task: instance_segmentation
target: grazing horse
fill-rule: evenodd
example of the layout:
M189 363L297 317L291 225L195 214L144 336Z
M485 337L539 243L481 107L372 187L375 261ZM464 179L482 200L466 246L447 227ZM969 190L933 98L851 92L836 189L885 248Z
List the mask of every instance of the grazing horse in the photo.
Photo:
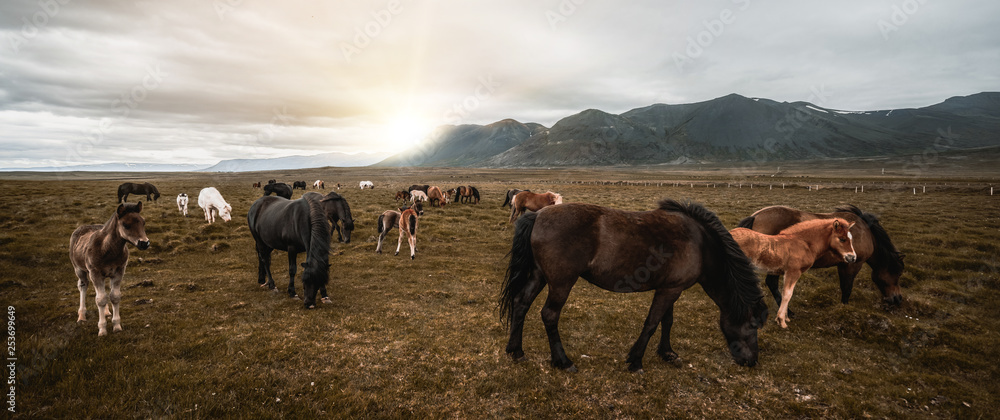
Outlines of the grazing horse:
M811 213L783 206L773 206L762 209L739 222L739 227L749 228L765 234L774 234L801 221L816 219L842 218L854 224L851 230L857 259L854 263L846 264L835 255L829 254L814 263L813 268L837 267L843 304L847 304L853 289L855 279L865 262L871 267L871 278L882 294L884 302L891 305L897 305L902 301L899 283L904 267L904 254L897 249L886 231L882 226L877 216L867 213L852 205L837 207L833 213ZM778 288L777 275L768 275L765 281L776 301L780 302L782 298Z
M673 362L679 358L670 345L670 334L673 321L673 305L683 291L698 282L720 310L719 324L733 358L740 365L755 366L758 356L757 329L765 325L768 311L751 264L714 213L697 204L683 204L666 198L653 211L633 212L580 203L553 206L526 214L517 221L510 254L510 260L501 291L499 306L501 317L511 329L506 351L514 360L523 360L522 334L525 317L533 301L545 286L550 287L541 315L549 341L552 366L575 372L575 365L566 355L558 329L559 318L570 291L580 277L605 290L623 293L655 291L649 312L639 336L625 359L631 372L640 371L647 344L659 324L663 326L657 353L664 361Z
M411 185L408 189L408 191L412 193L415 190L419 190L427 194L430 187L430 185L421 185L413 184L415 185Z
M292 196L293 192L291 187L284 183L270 183L263 187L264 196L268 196L273 193L278 196L290 200Z
M89 282L93 283L96 290L96 296L99 336L107 335L106 321L107 305L111 301L113 330L117 332L122 330L120 319L121 282L128 262L129 253L126 244L131 243L141 250L148 249L150 242L144 230L144 218L139 214L143 208L142 201L135 204L127 203L120 205L104 225L87 225L78 227L73 233L70 240L70 257L78 282L77 286L80 293L80 305L78 311L78 322L86 321L85 299ZM110 278L110 297L105 288L105 278Z
M448 203L446 196L441 192L440 188L435 186L431 186L428 190L427 195L427 201L433 206L436 200L438 208L443 207Z
M374 184L370 181L360 181L359 185L362 190L366 188L373 189L374 189Z
M473 186L469 186L470 189L472 194L472 203L474 204L478 204L480 200L480 194L477 188Z
M256 189L262 188L261 187L261 182L256 182L251 186Z
M306 182L304 181L294 181L292 187L293 190L298 188L304 190L306 190L307 186Z
M413 203L425 201L428 201L428 196L423 191L417 190L415 190L411 192L410 202Z
M160 196L160 194L156 187L152 184L147 182L141 184L137 183L126 182L119 185L117 194L118 198L118 203L123 203L128 201L128 194L145 195L147 200L148 201L156 201Z
M275 179L271 179L266 183L271 184L275 184L276 182L276 180Z
M387 210L380 215L377 222L378 241L376 251L377 254L381 254L382 244L389 231L390 231L399 224L399 219L402 212L412 207L418 216L422 216L423 212L422 203L418 201L410 207L399 208L398 211L394 210Z
M230 221L232 208L230 204L226 202L219 191L213 187L208 187L201 190L198 197L198 206L204 210L206 221L214 224L216 213L226 222Z
M410 254L411 260L415 258L416 246L416 233L418 225L418 212L412 205L411 207L401 211L398 222L399 233L399 237L396 250L394 255L397 256L400 250L404 234L406 235L410 250ZM422 213L422 207L420 207Z
M182 193L177 196L176 202L177 202L178 209L185 218L188 214L188 204L189 200L186 193Z
M819 219L801 222L783 230L775 235L768 235L745 228L735 228L730 233L756 267L770 275L783 275L783 291L776 319L782 328L787 328L787 310L797 279L821 257L831 252L839 256L841 261L849 264L855 262L856 258L850 231L851 226L845 219L834 219Z
M341 189L341 184L339 183L336 184L336 188L337 190Z
M462 203L469 203L478 204L479 198L478 190L473 187L469 186L459 186L454 189L456 198L455 197L455 201Z
M523 191L513 196L511 207L511 214L509 222L512 223L522 214L527 210L537 211L546 206L562 204L562 196L553 192L549 191L545 193L535 193L528 191Z
M349 205L345 199L335 192L332 191L325 196L315 192L310 192L303 195L310 195L319 200L323 206L329 222L331 223L332 229L336 229L339 242L350 243L351 234L354 228L354 224Z
M401 200L405 201L409 201L411 196L410 192L406 191L398 191L395 196L395 201L399 202Z
M310 309L315 307L315 298L318 289L324 302L329 301L325 286L329 278L329 254L331 233L327 214L319 194L305 194L301 199L291 200L268 196L261 197L251 205L247 218L251 233L255 241L258 260L258 282L260 286L276 290L270 268L272 251L276 249L288 252L289 272L288 293L290 297L296 297L294 281L296 270L296 257L298 253L307 252L302 279L305 298L304 306Z
M514 196L523 191L527 191L530 192L530 190L511 189L506 192L505 200L501 207L508 207L512 206Z
M316 180L313 184L313 188L316 189L325 189L325 185L324 181L320 180Z

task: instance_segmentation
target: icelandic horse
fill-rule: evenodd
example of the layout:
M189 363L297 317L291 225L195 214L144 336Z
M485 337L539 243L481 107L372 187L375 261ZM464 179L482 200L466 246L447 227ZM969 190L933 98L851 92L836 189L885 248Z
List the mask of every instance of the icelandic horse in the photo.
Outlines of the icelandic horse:
M546 206L562 204L562 196L556 193L549 191L545 193L535 193L528 191L523 191L513 196L511 204L511 214L509 223L513 223L517 218L527 210L537 211Z

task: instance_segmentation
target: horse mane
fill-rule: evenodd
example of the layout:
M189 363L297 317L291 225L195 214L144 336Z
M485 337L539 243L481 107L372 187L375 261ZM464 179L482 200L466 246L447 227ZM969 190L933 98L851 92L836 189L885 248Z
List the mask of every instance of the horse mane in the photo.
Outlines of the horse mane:
M894 274L901 274L904 268L902 254L893 243L887 232L881 225L878 217L874 214L865 212L851 204L845 204L835 208L834 212L842 212L854 214L863 220L868 226L874 240L874 255L878 260L883 261L888 267L890 272Z
M682 213L690 217L702 225L716 244L716 248L721 251L723 262L721 266L726 282L721 286L730 290L730 304L734 310L730 312L731 320L737 323L742 323L752 317L751 310L759 305L763 304L763 294L759 286L759 281L749 259L745 254L726 228L714 213L699 204L688 201L684 203L671 199L663 199L658 204L660 210Z
M303 283L308 277L317 287L327 285L329 278L329 256L331 232L324 207L321 202L313 196L303 196L309 207L310 235L310 244L307 254L307 265L303 275Z
M835 218L833 219L813 219L799 222L780 231L779 234L792 234L806 230L816 228L828 224L832 225L835 220L840 220L846 222L846 220L839 218Z

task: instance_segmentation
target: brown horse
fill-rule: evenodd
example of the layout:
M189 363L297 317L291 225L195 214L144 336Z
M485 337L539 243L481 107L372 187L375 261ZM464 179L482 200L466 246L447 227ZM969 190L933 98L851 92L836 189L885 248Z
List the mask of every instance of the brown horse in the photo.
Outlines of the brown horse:
M851 230L857 259L854 263L846 264L835 255L829 254L814 262L813 268L837 267L843 304L848 303L856 276L866 262L871 267L871 278L881 292L885 303L895 306L902 301L899 283L904 267L904 254L897 249L886 231L882 226L877 216L867 213L852 205L837 207L833 213L811 213L783 206L773 206L762 209L739 222L739 226L767 234L775 234L784 229L801 221L816 219L842 218L854 224ZM777 286L778 280L777 275L768 275L765 281L776 301L780 303L782 299Z
M402 212L410 208L411 207L403 207L396 210L388 210L379 216L377 223L378 240L377 244L376 253L381 255L382 244L384 239L391 230L399 224L401 213ZM419 216L423 215L422 203L418 201L411 206L417 214Z
M460 186L448 191L454 191L454 201L461 203L469 203L478 204L479 199L478 196L478 191L476 191L474 187L468 186Z
M541 314L549 342L553 367L576 371L573 363L566 355L558 330L559 316L571 289L580 277L605 290L623 293L655 291L650 309L640 334L626 358L630 371L640 371L647 343L659 324L663 326L657 354L669 363L679 359L670 344L674 303L685 289L699 283L720 309L720 326L733 358L740 365L755 366L758 356L757 330L767 322L767 308L751 264L714 213L697 204L682 204L672 200L662 200L656 210L640 212L623 211L587 204L576 203L547 207L535 213L527 213L517 221L510 254L510 261L499 300L500 315L510 327L510 337L505 351L516 360L523 360L522 335L525 316L534 300L546 285L550 288Z
M152 184L148 182L142 183L136 183L126 182L119 185L117 195L118 199L117 203L126 203L128 200L128 194L145 195L147 201L156 201L160 196L158 189Z
M437 202L437 207L444 207L447 202L447 198L442 192L439 187L435 186L428 187L427 195L427 199L430 205L434 205L435 201Z
M80 292L80 305L78 311L78 322L86 321L85 300L88 284L92 282L96 290L96 296L99 336L107 335L106 321L107 305L110 299L112 310L113 331L122 331L120 320L121 283L128 261L129 252L125 244L131 243L141 250L148 249L150 242L144 230L144 218L139 214L143 207L141 200L136 204L126 203L120 205L104 225L87 225L78 227L73 233L70 240L70 259L78 279L78 288ZM105 289L105 278L110 278L110 296Z
M745 228L735 228L730 233L756 267L770 275L783 274L783 291L776 319L782 328L787 328L787 309L797 281L801 275L811 267L820 258L830 253L837 255L845 263L854 263L857 258L852 241L851 226L845 219L820 219L801 222L781 231L775 235L768 235Z
M398 227L400 231L396 250L394 255L398 255L404 235L406 235L410 249L411 260L415 258L416 246L416 233L418 225L418 215L417 210L412 207L404 210L400 213L398 224Z
M410 192L401 190L396 193L395 197L395 201L399 202L401 200L405 201L409 201L411 196Z
M535 193L528 191L523 191L515 194L511 202L511 214L509 222L512 223L522 214L527 210L537 211L544 207L552 205L562 204L562 196L553 192L549 191L545 193Z
M251 186L256 189L262 188L261 187L261 182L256 182Z
M517 194L523 191L529 191L531 190L509 189L506 194L505 196L505 200L501 207L507 207L511 206L513 201L513 197Z

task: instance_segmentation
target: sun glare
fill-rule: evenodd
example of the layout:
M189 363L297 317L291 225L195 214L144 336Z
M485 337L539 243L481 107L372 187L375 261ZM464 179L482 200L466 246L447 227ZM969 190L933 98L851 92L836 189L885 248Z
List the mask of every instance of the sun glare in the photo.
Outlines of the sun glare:
M433 128L432 124L421 118L411 115L400 115L391 119L385 124L383 132L382 141L384 145L398 151L405 150L415 145L422 140L430 133Z

